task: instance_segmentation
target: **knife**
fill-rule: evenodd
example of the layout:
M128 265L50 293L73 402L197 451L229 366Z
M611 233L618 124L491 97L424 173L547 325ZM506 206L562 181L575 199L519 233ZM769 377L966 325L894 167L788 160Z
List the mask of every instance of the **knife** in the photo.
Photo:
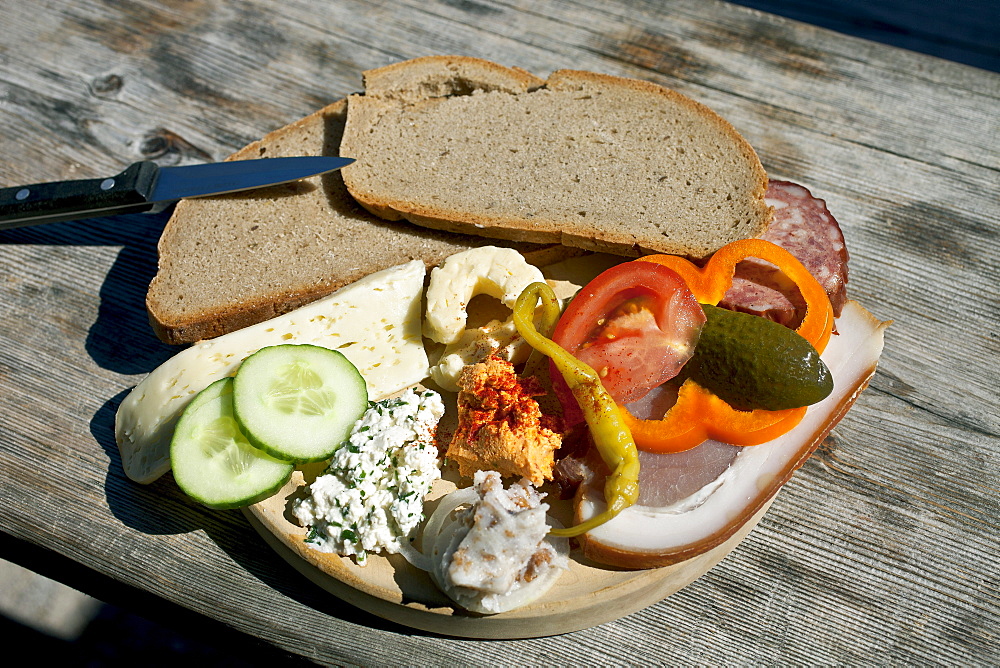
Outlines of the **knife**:
M258 159L162 168L150 161L136 162L114 177L54 182L0 188L0 230L23 226L101 216L143 212L158 213L178 199L223 194L285 183L333 171L352 163L354 159L322 156L302 156L296 157Z

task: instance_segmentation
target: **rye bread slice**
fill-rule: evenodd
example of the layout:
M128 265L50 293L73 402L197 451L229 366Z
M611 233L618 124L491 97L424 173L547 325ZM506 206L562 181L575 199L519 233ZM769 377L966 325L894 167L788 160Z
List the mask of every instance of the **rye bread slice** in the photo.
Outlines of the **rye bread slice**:
M565 257L570 250L559 246L500 242L478 236L461 235L418 227L404 221L391 222L372 216L351 199L338 172L290 184L235 195L180 201L165 228L158 243L159 269L147 290L146 305L152 327L160 339L168 343L181 344L214 337L274 317L319 298L376 271L417 259L432 267L456 252L483 245L514 246L534 262L545 264ZM235 152L229 159L248 159L301 155L337 155L346 118L346 100L340 100Z
M707 107L670 89L646 81L561 69L544 81L522 70L466 57L429 56L365 72L366 94L349 96L348 120L340 152L358 161L341 171L349 191L366 209L388 220L406 219L426 227L526 242L561 244L629 256L658 252L704 257L730 241L760 235L772 216L763 199L768 179L755 152L731 125Z

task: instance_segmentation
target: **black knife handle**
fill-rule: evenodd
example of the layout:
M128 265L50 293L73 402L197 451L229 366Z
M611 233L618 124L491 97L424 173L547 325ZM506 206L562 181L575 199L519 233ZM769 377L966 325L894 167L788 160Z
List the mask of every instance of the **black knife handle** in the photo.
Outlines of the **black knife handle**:
M149 201L160 168L150 160L132 164L118 175L108 178L53 182L4 188L0 189L0 229L98 216L142 212L152 210L155 204Z

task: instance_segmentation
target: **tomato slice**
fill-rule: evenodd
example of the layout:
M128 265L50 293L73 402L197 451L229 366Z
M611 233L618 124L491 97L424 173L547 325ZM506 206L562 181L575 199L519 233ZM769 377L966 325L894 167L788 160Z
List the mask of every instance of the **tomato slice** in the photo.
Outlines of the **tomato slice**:
M574 297L559 320L552 337L554 341L598 372L605 388L619 405L639 400L653 389L674 377L692 355L706 317L696 299L676 272L664 266L645 262L626 262L608 269L590 282ZM576 405L558 373L552 373L553 382L570 423L575 423Z

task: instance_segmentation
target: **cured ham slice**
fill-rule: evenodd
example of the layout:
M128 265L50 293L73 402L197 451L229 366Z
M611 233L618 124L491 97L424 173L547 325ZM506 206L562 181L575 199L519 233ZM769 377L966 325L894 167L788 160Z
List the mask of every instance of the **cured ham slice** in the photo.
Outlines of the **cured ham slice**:
M640 505L655 507L665 507L687 498L720 476L732 462L741 448L728 444L710 440L690 450L674 453L650 453L639 450L640 472L640 495L638 501ZM643 419L661 419L677 399L677 383L668 383L653 390L641 400L626 405L633 416Z

